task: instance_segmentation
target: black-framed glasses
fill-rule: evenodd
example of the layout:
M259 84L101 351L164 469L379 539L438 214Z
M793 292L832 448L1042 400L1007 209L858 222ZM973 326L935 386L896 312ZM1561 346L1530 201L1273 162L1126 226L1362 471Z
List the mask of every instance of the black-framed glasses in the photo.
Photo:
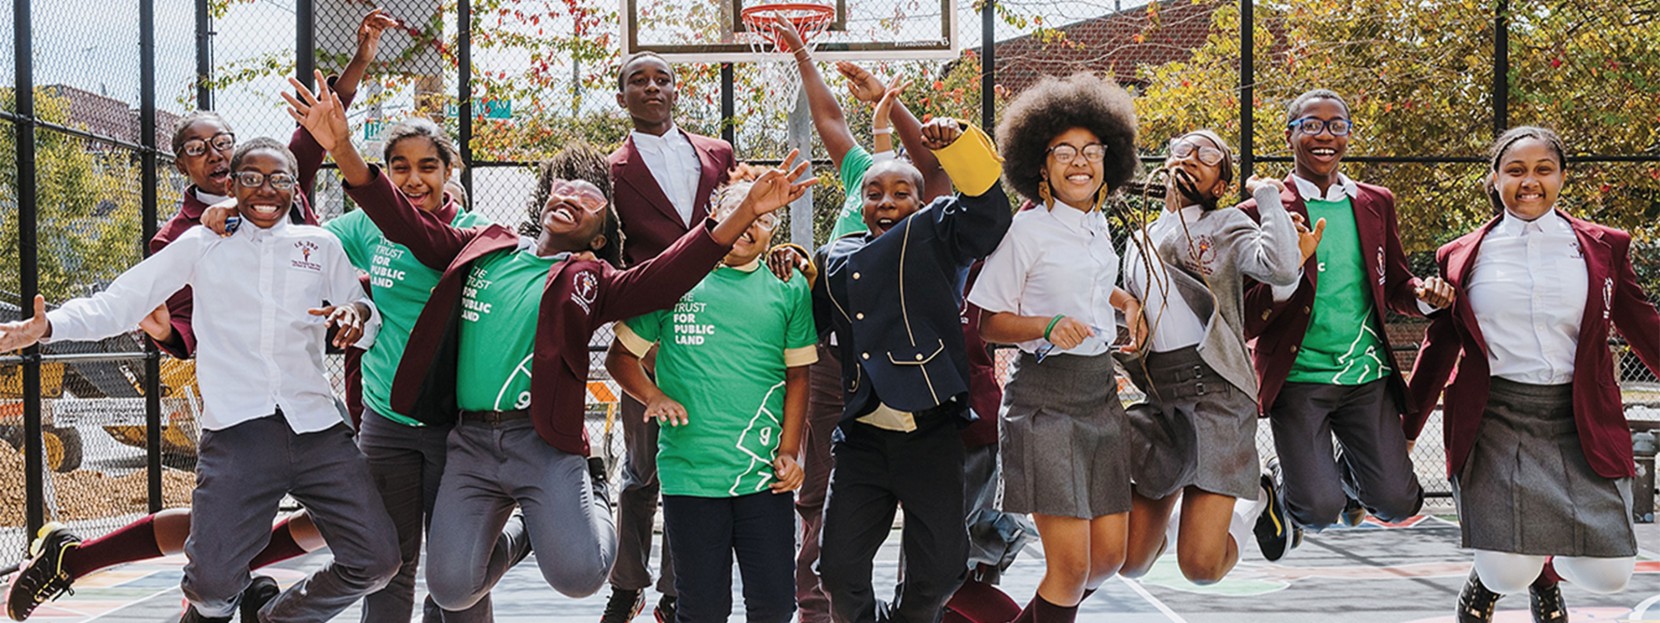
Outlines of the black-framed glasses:
M1046 151L1062 164L1072 164L1080 154L1089 162L1098 163L1103 161L1106 153L1106 147L1099 143L1091 143L1080 148L1067 144L1054 145Z
M207 139L192 139L184 142L181 147L181 154L190 157L199 157L207 153L208 148L224 153L228 153L234 149L236 142L234 134L228 133L219 133Z
M244 171L234 174L236 182L243 188L258 188L268 182L272 188L281 191L291 190L297 183L296 177L287 173L274 173L269 175L255 171Z
M1310 135L1316 135L1324 131L1329 131L1334 136L1347 136L1354 126L1348 119L1338 118L1328 120L1311 117L1306 117L1288 123L1289 127Z
M1198 161L1207 166L1217 166L1225 157L1224 152L1217 147L1197 144L1184 138L1171 139L1168 148L1170 158L1180 159L1192 156L1196 153Z

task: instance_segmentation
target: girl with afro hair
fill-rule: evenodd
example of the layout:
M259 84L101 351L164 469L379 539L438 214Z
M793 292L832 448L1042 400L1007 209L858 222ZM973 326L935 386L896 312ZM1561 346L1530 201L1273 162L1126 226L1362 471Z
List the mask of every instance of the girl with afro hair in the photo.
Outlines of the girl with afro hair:
M1073 621L1080 601L1122 566L1131 499L1127 416L1117 397L1111 352L1116 334L1116 311L1122 311L1133 329L1129 350L1138 349L1146 335L1139 302L1116 285L1120 261L1102 208L1115 190L1129 180L1137 168L1136 121L1129 95L1110 80L1082 73L1063 79L1046 79L1014 99L997 131L1006 182L1036 206L1017 214L1006 237L988 259L968 301L984 310L980 332L985 341L1018 345L1021 352L1006 383L1002 410L1001 456L1004 470L1006 513L1032 513L1046 551L1046 573L1033 599L1016 621Z

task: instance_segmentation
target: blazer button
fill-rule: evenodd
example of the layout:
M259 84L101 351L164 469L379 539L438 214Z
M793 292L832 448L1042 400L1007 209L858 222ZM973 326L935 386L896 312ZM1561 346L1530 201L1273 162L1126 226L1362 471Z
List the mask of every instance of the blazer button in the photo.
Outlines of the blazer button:
M1303 315L1307 315L1311 314L1311 307L1309 306L1304 306L1302 310Z
M870 354L867 352L865 352L861 354L862 358L867 360L870 359Z
M852 272L852 277L855 281L856 280L860 279L860 273L856 272L855 272L853 274Z
M1261 316L1262 320L1267 320L1269 319L1271 315L1271 311L1264 311Z
M924 360L924 356L921 354L917 354L915 357L916 361L920 361Z
M1299 348L1298 345L1291 345L1290 348L1290 352L1295 353L1297 352Z
M861 312L855 314L855 318L858 320L863 320L866 316Z

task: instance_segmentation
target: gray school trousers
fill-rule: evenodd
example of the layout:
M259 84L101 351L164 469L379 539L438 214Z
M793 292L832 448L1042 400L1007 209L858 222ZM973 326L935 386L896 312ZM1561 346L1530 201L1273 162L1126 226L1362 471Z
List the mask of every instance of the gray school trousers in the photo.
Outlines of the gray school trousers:
M484 597L515 561L522 559L526 547L534 550L543 577L552 588L570 597L585 597L604 585L617 553L617 531L607 501L594 493L586 457L570 454L548 445L536 432L530 419L521 411L496 421L485 421L466 411L449 436L447 459L428 533L426 575L428 590L439 606L447 610L466 610ZM524 531L517 534L502 533L515 504L523 511Z
M215 431L201 432L196 485L192 500L193 523L184 547L188 558L181 589L203 617L226 617L235 614L240 595L250 582L249 563L268 543L272 523L284 495L291 495L306 508L333 553L335 558L264 606L260 619L269 623L328 621L365 595L387 584L400 565L395 531L371 479L364 456L353 443L351 430L343 423L317 433L295 434L280 412Z

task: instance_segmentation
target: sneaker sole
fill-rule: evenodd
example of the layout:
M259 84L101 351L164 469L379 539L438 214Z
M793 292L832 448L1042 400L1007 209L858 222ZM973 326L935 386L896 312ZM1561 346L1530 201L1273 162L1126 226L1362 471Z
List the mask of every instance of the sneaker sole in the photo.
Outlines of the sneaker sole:
M1290 548L1291 535L1281 513L1281 503L1277 491L1273 486L1270 476L1264 475L1261 480L1267 500L1263 513L1258 517L1255 530L1259 547L1265 559L1271 562L1278 562ZM1265 538L1261 533L1267 519L1266 527L1273 533Z

